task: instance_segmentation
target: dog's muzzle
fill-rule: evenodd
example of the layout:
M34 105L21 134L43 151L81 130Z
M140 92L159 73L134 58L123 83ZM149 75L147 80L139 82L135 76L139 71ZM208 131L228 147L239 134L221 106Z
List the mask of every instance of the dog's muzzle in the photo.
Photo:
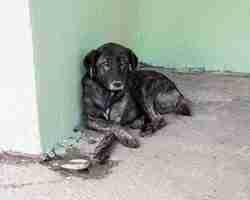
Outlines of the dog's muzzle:
M113 81L110 85L110 90L122 90L124 87L123 83L120 81Z

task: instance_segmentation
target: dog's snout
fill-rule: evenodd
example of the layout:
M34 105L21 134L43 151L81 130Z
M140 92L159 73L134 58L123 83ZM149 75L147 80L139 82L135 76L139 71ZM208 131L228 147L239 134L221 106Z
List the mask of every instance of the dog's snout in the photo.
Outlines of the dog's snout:
M111 84L111 89L115 90L119 90L123 89L123 83L120 81L113 81Z
M122 85L123 84L119 81L117 81L113 83L114 86L118 88L120 88Z

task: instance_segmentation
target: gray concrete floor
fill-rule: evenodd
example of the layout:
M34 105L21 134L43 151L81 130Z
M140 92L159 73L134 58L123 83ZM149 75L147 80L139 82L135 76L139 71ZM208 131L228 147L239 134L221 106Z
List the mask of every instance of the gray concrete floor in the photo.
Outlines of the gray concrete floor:
M115 166L102 178L85 179L77 176L63 176L37 163L17 164L0 163L0 199L5 200L101 200L126 200L130 199L157 200L250 200L250 78L205 74L192 75L168 75L174 80L184 93L188 97L194 102L194 117L186 117L170 115L166 117L169 123L167 127L156 133L153 137L141 138L142 147L135 150L118 145L111 159L121 161Z

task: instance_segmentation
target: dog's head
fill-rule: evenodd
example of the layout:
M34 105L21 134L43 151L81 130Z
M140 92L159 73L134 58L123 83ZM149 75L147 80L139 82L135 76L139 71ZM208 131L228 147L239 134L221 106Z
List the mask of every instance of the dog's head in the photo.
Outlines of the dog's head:
M86 68L89 77L103 85L107 89L113 91L118 91L124 89L129 71L132 71L136 69L138 62L137 56L133 52L133 51L121 45L113 43L107 43L95 50L90 51L85 57L83 63Z

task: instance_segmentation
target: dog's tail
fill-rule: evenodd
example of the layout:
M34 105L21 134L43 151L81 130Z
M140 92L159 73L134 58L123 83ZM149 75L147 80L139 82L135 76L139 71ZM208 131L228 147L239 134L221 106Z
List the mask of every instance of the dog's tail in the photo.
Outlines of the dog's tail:
M180 95L177 102L175 112L177 114L188 116L192 116L192 112L191 107L192 107L192 103L189 99L185 98L183 94L177 89L179 88L176 88L177 91Z

